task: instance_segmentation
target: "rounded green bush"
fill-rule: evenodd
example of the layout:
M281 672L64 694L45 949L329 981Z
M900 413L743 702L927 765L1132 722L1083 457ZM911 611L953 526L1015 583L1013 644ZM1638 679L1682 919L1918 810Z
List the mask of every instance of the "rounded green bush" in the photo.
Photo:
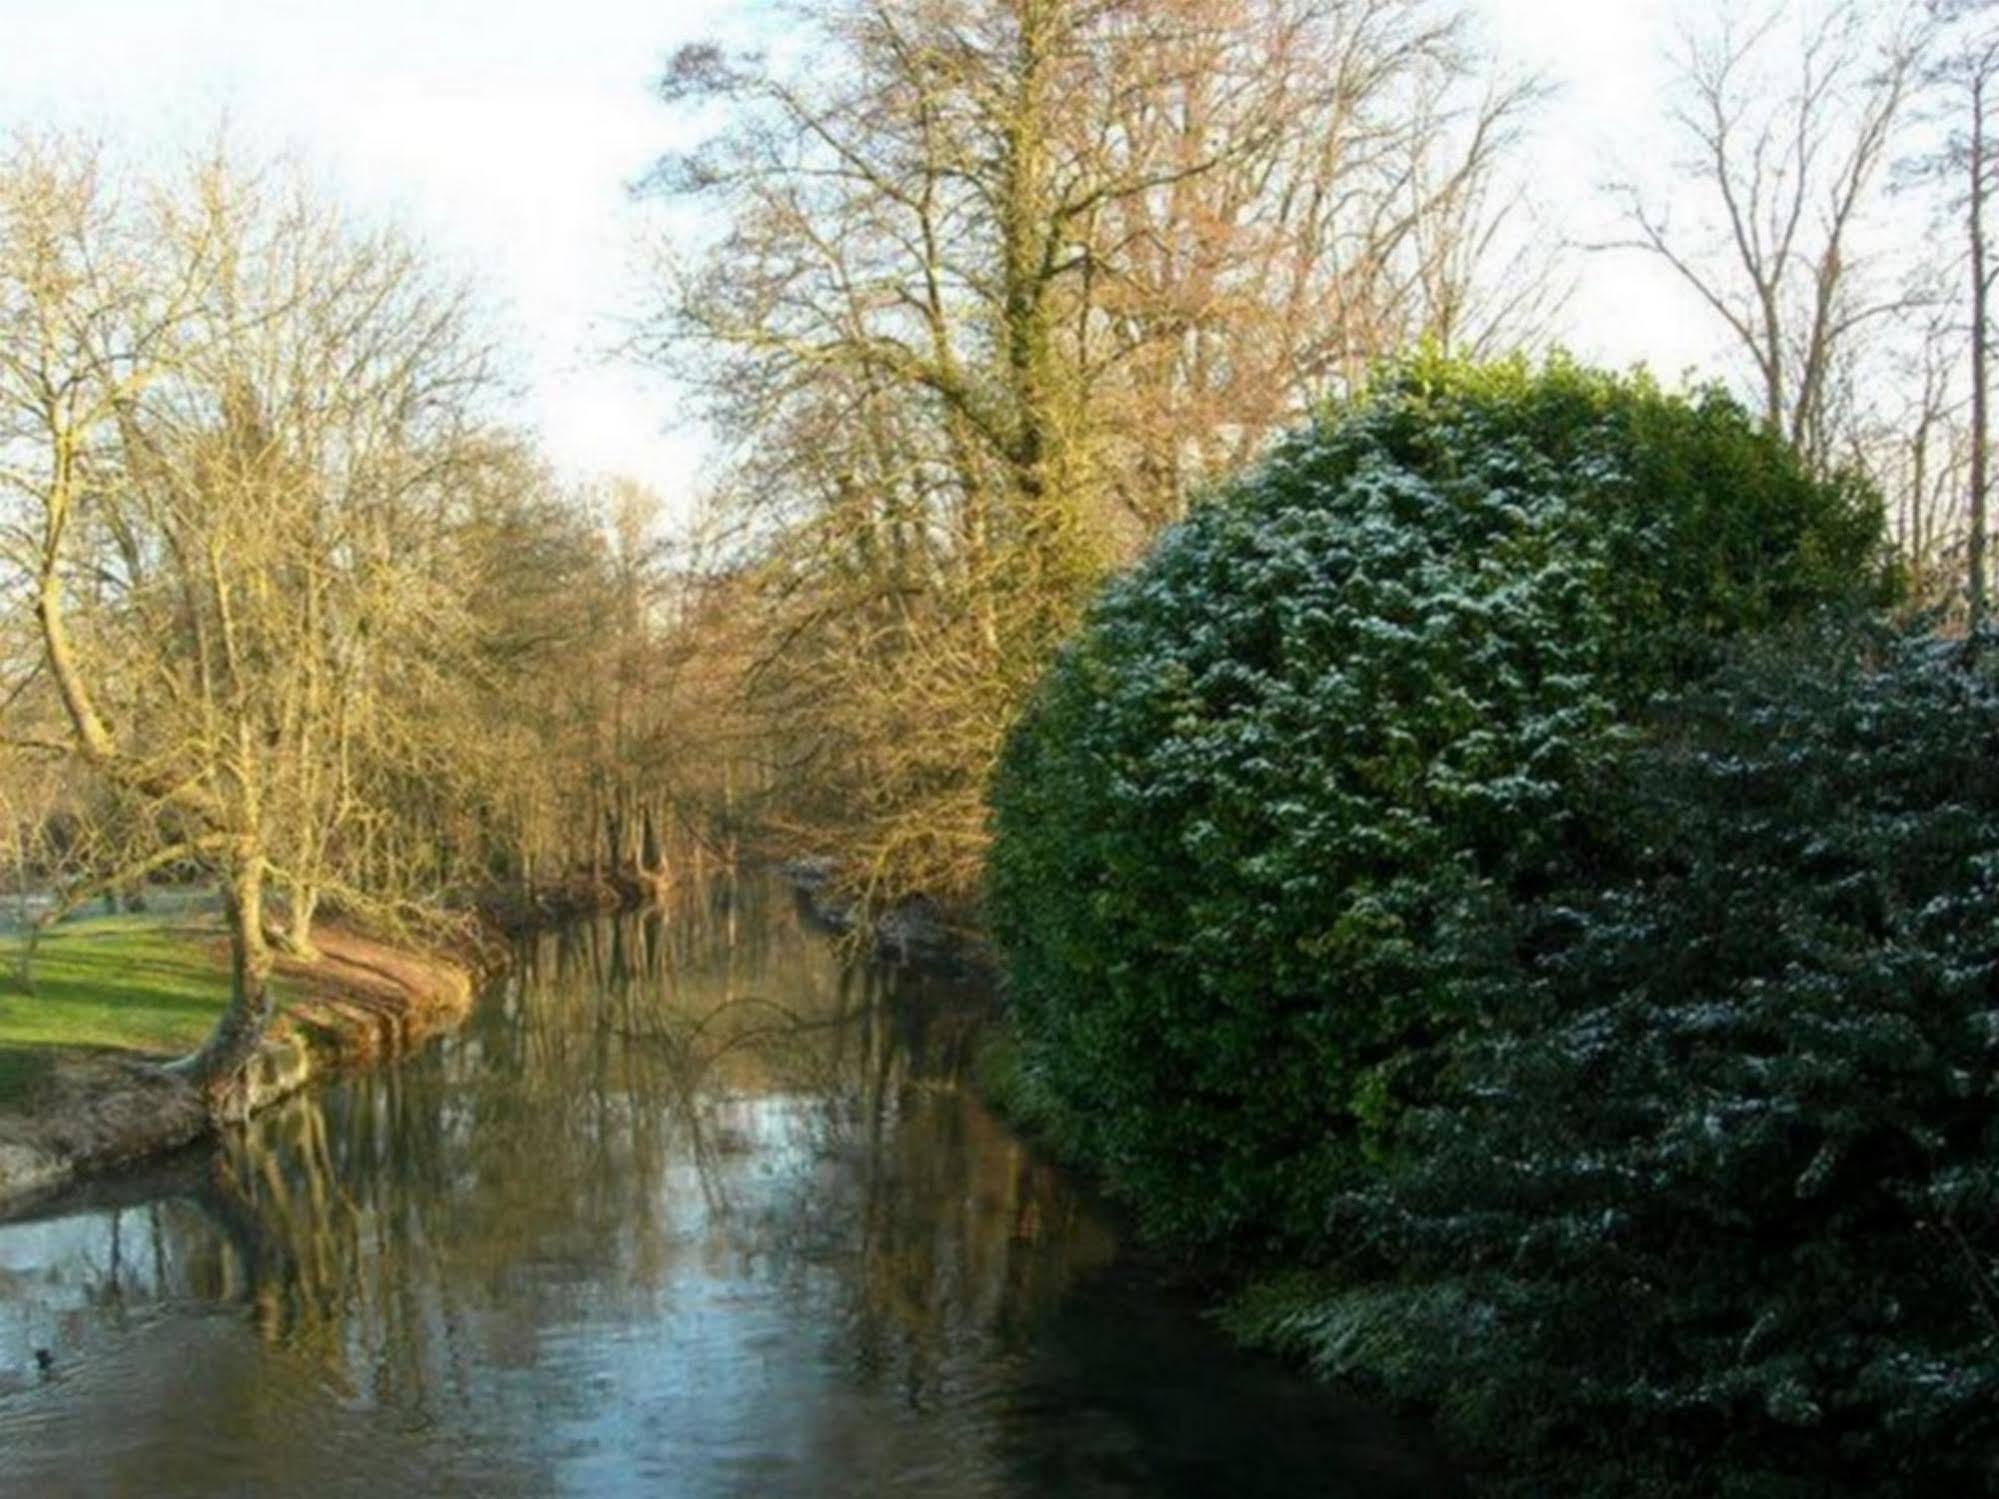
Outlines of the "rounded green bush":
M1020 1044L1018 1084L1040 1119L1138 1205L1153 1229L1180 1241L1309 1242L1366 1141L1400 1109L1421 1043L1470 1024L1511 961L1506 911L1589 856L1594 812L1586 794L1637 704L1711 670L1725 641L1855 593L1884 591L1878 503L1855 481L1817 482L1722 395L1667 396L1649 382L1553 364L1469 367L1426 359L1388 374L1361 404L1331 413L1169 531L1141 564L1105 592L1048 673L995 771L988 907Z
M1380 1166L1329 1206L1337 1268L1320 1290L1295 1284L1251 1297L1240 1315L1251 1330L1309 1353L1327 1372L1435 1409L1463 1445L1509 1454L1527 1492L1584 1495L1991 1495L1999 1492L1999 682L1920 632L1877 640L1814 636L1804 651L1763 650L1692 696L1621 769L1622 869L1546 896L1518 924L1535 935L1510 996L1480 1032L1439 1051L1430 1098L1402 1116Z

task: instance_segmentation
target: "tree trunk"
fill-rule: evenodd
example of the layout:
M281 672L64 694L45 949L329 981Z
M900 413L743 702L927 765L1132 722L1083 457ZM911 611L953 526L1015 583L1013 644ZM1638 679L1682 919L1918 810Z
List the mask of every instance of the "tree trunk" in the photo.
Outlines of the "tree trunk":
M16 925L25 932L31 924L32 873L30 869L26 840L20 820L15 819L12 824L14 835L14 862L16 878Z
M667 874L667 860L661 828L666 819L665 814L649 802L644 809L642 834L641 873L657 886L664 884Z
M317 957L311 934L319 896L318 889L309 887L302 890L295 889L290 894L287 913L287 923L282 940L283 950L294 957L310 960Z
M1983 215L1985 136L1982 87L1975 88L1970 159L1971 178L1968 204L1972 285L1971 376L1972 380L1969 572L1969 629L1975 633L1983 624L1986 611L1986 559L1987 525L1989 288Z
M264 870L261 858L254 855L242 859L223 890L231 949L231 998L201 1050L173 1065L194 1083L213 1117L242 1119L247 1113L248 1102L243 1084L245 1071L264 1035L273 1011L270 987L271 956L264 935Z
M38 946L46 926L46 921L40 917L26 923L22 928L19 949L16 960L15 977L16 986L24 993L31 995L36 993L33 968Z
M625 856L626 842L622 812L615 797L607 807L604 816L604 867L615 879L627 863Z

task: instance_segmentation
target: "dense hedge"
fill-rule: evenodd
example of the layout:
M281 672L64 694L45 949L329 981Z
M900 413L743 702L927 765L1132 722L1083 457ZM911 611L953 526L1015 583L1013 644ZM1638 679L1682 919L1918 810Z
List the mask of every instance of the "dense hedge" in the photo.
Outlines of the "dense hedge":
M1854 592L1881 590L1878 505L1857 484L1813 482L1733 404L1713 393L1689 399L1566 365L1469 368L1429 361L1388 376L1362 405L1330 414L1170 532L1136 570L1107 591L1044 682L995 774L988 916L1005 955L1023 1091L1051 1127L1172 1238L1256 1247L1319 1241L1327 1201L1349 1180L1359 1135L1388 1128L1412 1085L1411 1048L1453 1033L1484 1010L1512 969L1512 910L1589 857L1601 811L1583 791L1607 773L1623 722L1651 695L1711 671L1724 642Z
M1619 803L1628 868L1602 888L1581 882L1520 916L1527 960L1491 1028L1436 1059L1437 1097L1402 1118L1375 1174L1332 1204L1326 1235L1341 1261L1333 1288L1282 1287L1248 1303L1251 1329L1306 1349L1327 1368L1436 1407L1468 1444L1529 1457L1551 1494L1999 1494L1999 688L1930 639L1913 638L1870 649L1827 646L1734 671L1624 765Z

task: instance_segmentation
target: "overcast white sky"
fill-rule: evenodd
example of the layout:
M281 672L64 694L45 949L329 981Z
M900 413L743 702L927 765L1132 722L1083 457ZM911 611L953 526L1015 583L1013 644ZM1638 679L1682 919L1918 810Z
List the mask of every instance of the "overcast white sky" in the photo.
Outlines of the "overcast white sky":
M525 413L555 459L577 476L615 471L643 479L676 501L690 491L701 445L666 387L602 356L635 292L631 269L639 219L626 186L668 142L665 118L647 88L666 54L741 10L740 0L63 0L0 0L0 132L19 125L74 127L171 148L211 135L222 117L248 146L291 148L359 208L390 213L479 279L504 312L503 332L524 359ZM1673 0L1474 0L1504 55L1542 70L1562 87L1537 132L1534 186L1576 240L1598 238L1602 227L1592 191L1619 163L1644 154ZM1590 257L1566 335L1580 355L1619 364L1645 359L1667 376L1712 363L1721 345L1696 306L1655 267L1624 255Z

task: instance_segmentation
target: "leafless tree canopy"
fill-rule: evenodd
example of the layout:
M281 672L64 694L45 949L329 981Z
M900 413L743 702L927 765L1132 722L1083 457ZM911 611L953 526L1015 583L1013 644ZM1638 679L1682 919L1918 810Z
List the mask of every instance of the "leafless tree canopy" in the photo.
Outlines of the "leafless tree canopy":
M661 578L646 552L650 499L628 488L608 498L565 496L521 444L491 420L492 361L468 297L397 234L358 225L317 199L291 170L207 158L168 178L129 176L85 143L30 139L0 160L0 566L17 609L6 618L6 791L17 875L61 885L51 914L164 873L210 873L224 888L235 958L235 1002L190 1070L222 1108L269 1015L270 937L308 955L321 902L392 925L424 916L473 889L595 868L658 875L673 808L660 728L675 704Z
M1993 72L1999 41L1989 0L1900 0L1886 5L1847 0L1785 0L1752 10L1688 0L1672 64L1677 86L1669 130L1680 149L1678 187L1659 182L1614 188L1631 234L1622 244L1657 257L1696 293L1736 356L1742 385L1769 424L1819 469L1858 463L1878 481L1919 592L1975 622L1986 613L1991 261L1985 217L1992 179Z
M966 889L982 842L979 787L1010 714L1092 583L1324 393L1356 386L1379 357L1422 341L1471 353L1531 338L1554 300L1500 169L1538 92L1530 79L1493 81L1457 13L1427 0L849 0L799 13L800 56L781 65L701 46L679 54L661 85L669 103L719 108L727 123L705 145L658 163L652 188L699 203L716 232L661 257L659 305L642 346L696 389L731 455L720 497L770 649L753 678L785 774L823 793L796 808L802 839L840 842L890 885Z

